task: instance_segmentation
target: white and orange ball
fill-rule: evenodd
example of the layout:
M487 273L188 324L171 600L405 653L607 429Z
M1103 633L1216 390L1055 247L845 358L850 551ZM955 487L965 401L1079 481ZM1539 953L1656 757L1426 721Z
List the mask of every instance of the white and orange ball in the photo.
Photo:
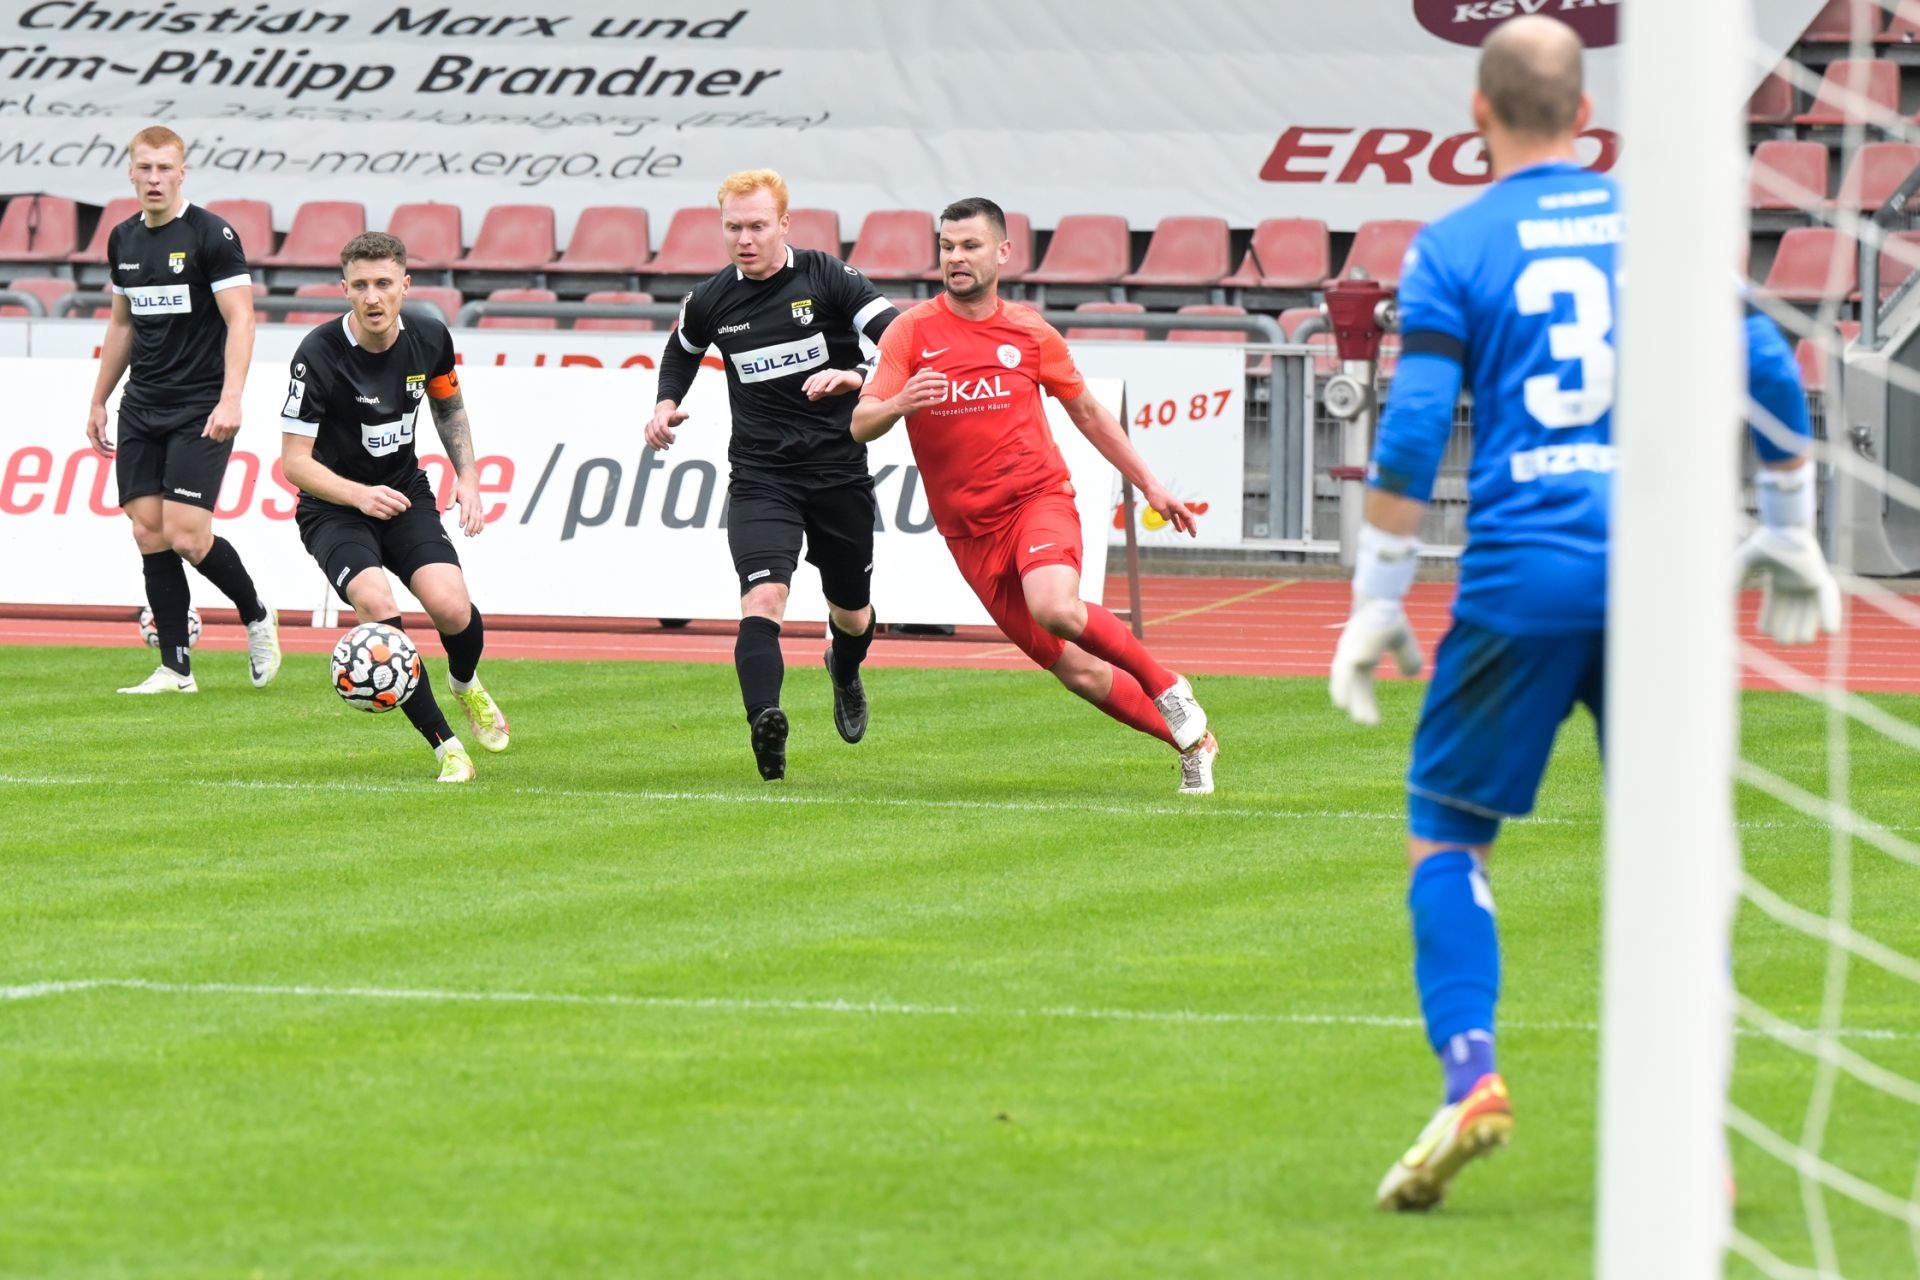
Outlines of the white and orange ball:
M381 623L363 623L343 634L332 651L331 670L334 689L348 705L369 712L385 712L405 703L419 685L422 672L421 658L415 645L404 632Z

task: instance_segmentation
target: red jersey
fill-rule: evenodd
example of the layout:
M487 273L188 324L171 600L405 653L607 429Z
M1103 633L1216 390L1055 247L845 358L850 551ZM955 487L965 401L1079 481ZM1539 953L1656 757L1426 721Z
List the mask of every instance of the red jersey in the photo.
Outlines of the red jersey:
M1041 389L1064 401L1076 398L1087 389L1062 336L1031 307L1002 300L991 317L976 322L953 313L944 294L913 307L888 326L879 345L879 364L861 394L885 400L897 394L915 371L933 367L951 380L950 397L940 405L908 416L904 422L936 525L946 537L976 537L1006 523L1027 500L1044 493L1073 494L1068 468L1048 425L1040 396Z

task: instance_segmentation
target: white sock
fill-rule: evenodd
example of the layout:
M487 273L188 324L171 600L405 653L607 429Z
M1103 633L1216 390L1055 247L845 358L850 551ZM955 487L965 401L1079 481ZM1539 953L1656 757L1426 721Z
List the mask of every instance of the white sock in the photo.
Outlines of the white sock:
M437 759L443 759L449 749L462 749L458 737L451 737L434 747L434 751Z

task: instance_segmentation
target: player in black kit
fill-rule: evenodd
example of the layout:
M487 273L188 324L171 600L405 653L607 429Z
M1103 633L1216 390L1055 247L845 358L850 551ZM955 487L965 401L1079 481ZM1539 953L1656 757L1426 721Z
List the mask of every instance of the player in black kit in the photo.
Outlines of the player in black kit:
M678 409L708 345L717 345L725 359L731 414L728 538L742 594L736 665L758 770L767 781L784 777L788 719L779 706L784 667L778 637L803 538L828 602L830 643L824 659L834 691L834 725L847 743L859 742L868 727L867 698L858 670L870 646L874 617L869 598L876 507L865 447L852 439L849 426L854 400L871 362L862 362L861 339L874 344L897 313L859 272L830 255L786 245L788 190L778 172L754 169L729 176L718 190L722 227L733 264L690 291L661 363L656 410L646 428L646 442L656 450L667 450L688 414Z
M461 529L470 538L484 528L473 442L456 371L453 344L445 324L420 316L404 321L400 309L409 284L404 243L385 233L365 233L341 251L344 287L352 311L309 332L294 355L282 426L284 475L302 491L295 517L305 546L362 622L402 623L385 569L396 572L424 607L444 642L451 688L482 748L499 753L509 746L509 724L477 676L484 639L483 619L470 600L458 556L441 521L432 487L416 460L415 427L423 399L430 406L436 428L454 468ZM440 782L462 783L475 777L474 764L438 707L423 667L421 683L402 708L436 752Z
M85 434L97 453L114 459L121 506L131 521L163 662L145 681L119 690L127 694L196 693L188 646L189 587L183 557L233 602L247 628L250 675L256 688L271 682L281 665L276 622L232 544L213 534L212 519L241 415L241 400L254 337L251 282L242 245L227 222L181 199L186 144L172 130L157 125L139 132L129 145L129 174L142 209L109 233L108 256L113 303ZM130 369L118 414L118 446L107 438L107 400Z

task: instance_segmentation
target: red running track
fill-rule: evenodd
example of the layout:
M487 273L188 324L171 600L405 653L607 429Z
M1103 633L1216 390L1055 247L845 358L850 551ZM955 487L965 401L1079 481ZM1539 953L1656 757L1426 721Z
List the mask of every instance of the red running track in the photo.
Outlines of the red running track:
M1141 583L1147 642L1160 660L1183 674L1324 676L1348 608L1349 588L1345 581L1174 577L1147 577ZM610 624L619 630L547 630L510 627L489 619L489 656L573 660L731 662L735 627L730 623L699 623L674 631L649 622ZM1863 692L1920 693L1920 631L1865 601L1854 600L1842 638L1848 688ZM993 629L963 628L956 638L884 637L876 641L869 661L878 666L957 667L1027 669L1030 662ZM124 619L57 619L0 616L0 644L123 646L135 641L131 608ZM1742 638L1760 652L1762 670L1769 656L1816 682L1827 679L1834 641L1787 651L1760 640L1753 628L1759 597L1750 591L1741 600ZM1407 610L1429 656L1446 626L1453 585L1416 584ZM788 664L802 667L819 661L821 628L797 623L782 641ZM288 622L282 629L283 646L293 652L326 652L338 634ZM209 623L201 645L218 651L244 648L244 632L236 624ZM1125 580L1114 576L1107 583L1106 599L1114 605L1126 601ZM1758 689L1779 686L1750 668L1745 683ZM415 629L430 654L439 650L430 627Z

